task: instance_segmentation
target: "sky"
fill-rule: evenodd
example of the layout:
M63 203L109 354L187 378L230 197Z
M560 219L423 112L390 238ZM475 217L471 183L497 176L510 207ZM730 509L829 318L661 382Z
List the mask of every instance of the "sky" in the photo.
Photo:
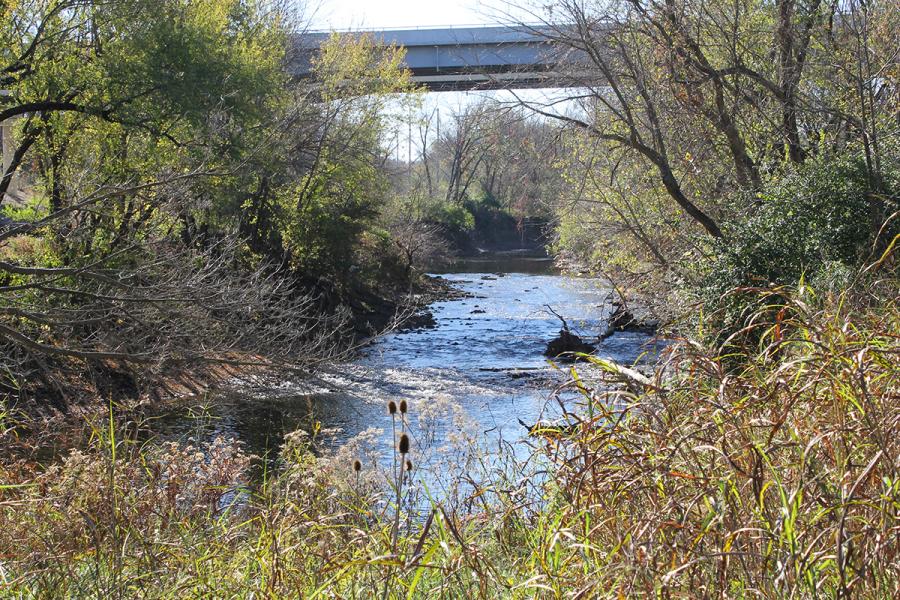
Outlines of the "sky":
M312 26L316 29L331 29L344 30L348 29L426 27L484 24L496 23L501 20L498 10L503 10L504 1L496 0L310 0L310 9L312 13ZM318 1L318 9L314 8Z

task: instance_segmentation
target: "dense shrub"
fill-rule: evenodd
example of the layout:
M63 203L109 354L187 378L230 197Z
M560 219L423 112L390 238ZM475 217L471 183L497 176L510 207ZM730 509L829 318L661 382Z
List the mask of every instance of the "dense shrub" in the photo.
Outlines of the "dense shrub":
M874 190L862 159L849 158L844 160L818 160L807 163L758 194L755 210L729 228L726 237L718 243L715 255L701 279L699 296L710 328L724 338L747 326L750 318L761 309L781 310L784 298L776 292L760 296L753 289L813 282L821 289L836 292L846 288L861 265L881 253L900 230L900 221L888 217L897 210L900 193L900 180L896 171L890 171L882 179L878 191Z
M475 225L474 219L471 213L465 207L458 205L446 203L441 203L430 207L429 216L430 220L440 224L452 231L456 231L462 233L471 231Z
M868 180L864 162L858 158L839 161L816 161L808 163L759 194L757 209L732 227L717 249L717 254L705 283L715 299L723 292L734 287L764 284L794 284L804 277L826 277L830 269L856 266L871 254L878 232L877 227L897 208L900 186L896 171L885 175L880 193L873 190ZM889 241L899 228L894 223L881 233L880 242Z

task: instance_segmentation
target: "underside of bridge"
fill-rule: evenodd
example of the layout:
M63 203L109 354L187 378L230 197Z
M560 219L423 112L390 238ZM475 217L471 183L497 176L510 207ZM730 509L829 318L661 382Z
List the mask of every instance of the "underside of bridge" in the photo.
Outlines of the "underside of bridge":
M570 85L560 71L560 66L570 60L568 51L550 41L552 32L533 27L488 26L479 27L346 32L352 35L371 35L386 46L392 44L406 48L405 63L412 73L413 81L432 91L449 91L564 87ZM312 60L330 33L305 33L295 39L296 54L290 69L295 76L302 78L310 75Z
M455 91L546 88L565 87L565 77L555 70L556 65L536 65L528 68L486 69L482 68L432 69L426 68L410 69L413 81L431 91Z

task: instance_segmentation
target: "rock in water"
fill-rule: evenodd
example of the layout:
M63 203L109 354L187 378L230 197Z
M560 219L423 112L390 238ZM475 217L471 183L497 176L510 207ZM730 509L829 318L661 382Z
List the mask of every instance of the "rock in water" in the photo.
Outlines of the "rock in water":
M634 315L628 310L622 302L617 301L612 303L615 308L609 320L609 326L617 328L625 328L635 323Z
M609 318L607 328L600 336L600 340L604 340L617 332L622 332L626 331L653 334L656 330L659 324L656 320L651 320L646 317L639 319L620 301L611 302L614 309Z
M549 357L554 358L560 358L574 360L575 358L571 353L591 353L596 349L594 345L584 342L581 338L565 328L560 331L558 336L549 342L544 354Z

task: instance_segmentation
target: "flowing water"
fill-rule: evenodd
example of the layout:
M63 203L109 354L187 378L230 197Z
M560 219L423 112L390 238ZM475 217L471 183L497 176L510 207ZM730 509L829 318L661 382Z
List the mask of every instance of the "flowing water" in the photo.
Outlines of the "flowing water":
M411 420L440 406L455 405L477 437L488 444L497 440L516 441L527 434L520 422L533 423L552 413L556 403L548 401L556 388L565 380L565 374L553 368L542 354L548 341L558 334L561 322L547 307L565 317L571 329L591 341L603 330L608 312L608 289L601 280L566 276L555 272L547 259L499 259L463 261L442 276L469 295L465 298L438 302L430 307L436 322L435 328L392 333L371 344L356 361L338 366L312 383L286 383L278 389L247 389L213 405L212 412L202 423L203 435L225 435L241 440L250 452L259 455L278 449L285 435L298 429L310 430L317 421L326 432L325 446L338 447L370 427L382 430L373 439L390 450L392 421L386 410L388 400L408 400ZM601 343L598 354L630 365L645 351L648 336L636 333L619 333ZM432 440L449 434L453 424L447 421L429 433ZM182 426L197 428L197 421L182 420Z

